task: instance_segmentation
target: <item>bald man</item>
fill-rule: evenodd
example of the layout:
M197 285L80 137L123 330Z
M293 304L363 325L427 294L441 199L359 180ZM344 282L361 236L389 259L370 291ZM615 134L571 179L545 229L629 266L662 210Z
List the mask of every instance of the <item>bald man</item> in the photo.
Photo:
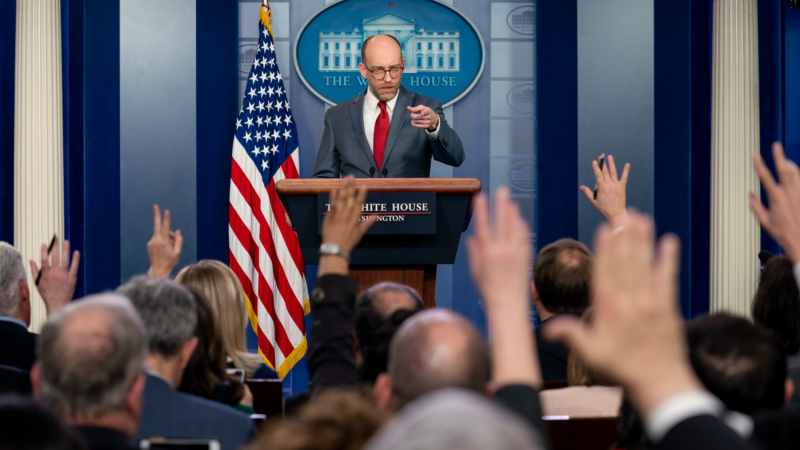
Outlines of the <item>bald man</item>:
M461 388L483 395L488 395L489 371L489 351L479 331L466 319L454 312L444 309L430 309L416 314L404 322L393 338L389 354L388 372L380 375L375 383L374 390L376 402L380 408L390 413L398 411L411 402L429 393L446 388Z
M313 174L314 178L338 178L351 174L359 178L426 178L430 176L431 158L448 165L458 167L464 162L465 154L461 140L445 121L441 101L411 92L402 87L401 83L405 62L399 42L391 35L374 35L362 44L362 61L359 65L360 74L368 81L368 88L358 96L329 109L325 116L325 127Z

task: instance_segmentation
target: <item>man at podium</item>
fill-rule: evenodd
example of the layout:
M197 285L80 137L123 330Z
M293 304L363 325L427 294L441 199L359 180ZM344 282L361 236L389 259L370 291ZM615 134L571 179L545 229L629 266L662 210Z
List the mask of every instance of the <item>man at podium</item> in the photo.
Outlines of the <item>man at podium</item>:
M431 158L451 166L460 166L465 158L462 141L446 122L440 101L411 92L400 86L405 63L400 44L392 35L374 35L362 44L362 63L358 65L362 76L368 80L368 87L363 93L328 110L325 116L325 126L313 173L313 178L337 178L351 174L359 178L425 178L430 176Z

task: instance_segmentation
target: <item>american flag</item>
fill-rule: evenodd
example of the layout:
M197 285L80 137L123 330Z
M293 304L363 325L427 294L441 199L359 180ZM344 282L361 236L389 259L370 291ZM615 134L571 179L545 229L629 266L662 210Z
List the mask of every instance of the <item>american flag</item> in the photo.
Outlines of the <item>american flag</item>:
M236 122L236 130L233 143L229 214L229 243L231 267L241 282L246 296L251 324L258 337L259 352L267 364L277 371L281 379L305 353L306 345L304 316L309 312L308 296L304 264L296 234L286 223L284 209L276 193L275 182L285 178L299 178L299 159L298 138L281 75L276 62L275 47L270 24L270 12L268 7L261 7L259 26L259 47L251 69L242 106Z

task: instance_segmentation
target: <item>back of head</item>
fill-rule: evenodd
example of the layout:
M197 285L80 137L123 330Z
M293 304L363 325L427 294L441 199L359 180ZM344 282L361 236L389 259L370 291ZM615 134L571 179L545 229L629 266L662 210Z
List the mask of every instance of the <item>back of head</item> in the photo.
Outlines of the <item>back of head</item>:
M128 391L141 372L144 361L145 347L144 327L128 299L112 294L101 294L84 298L53 314L43 326L38 343L38 353L41 366L41 398L63 417L94 418L124 409Z
M539 299L548 312L555 314L574 313L581 313L590 305L591 276L593 265L593 258L589 249L583 244L572 239L561 239L542 248L536 258L534 266L534 282Z
M195 302L190 292L184 287L165 279L150 279L139 277L132 280L118 288L117 292L130 300L144 323L150 353L157 354L167 358L177 355L184 343L193 337L197 321L197 310Z
M759 410L779 408L783 407L785 382L787 373L786 360L781 348L781 342L771 331L753 324L746 319L722 313L698 318L688 324L688 336L691 363L701 381L709 391L720 399L730 409L746 414L752 414Z
M419 312L404 322L391 342L388 370L392 386L392 408L396 410L424 395L443 388L461 388L482 394L486 392L486 386L489 380L489 354L487 346L478 330L463 317L449 310L443 309L433 309Z
M175 278L176 283L197 289L205 295L212 309L219 327L226 355L231 357L236 367L245 370L250 376L262 366L260 356L247 353L245 333L248 319L247 305L242 286L234 272L227 266L219 261L213 260L201 260L182 269Z
M19 307L20 297L20 285L19 281L26 278L26 274L21 254L12 246L5 242L0 242L0 316L12 317L16 315Z
M373 435L378 431L384 420L382 413L370 402L364 399L354 392L330 389L323 392L300 410L299 417L293 417L273 424L264 431L259 439L251 445L250 450L360 450Z
M0 397L0 446L0 450L84 450L85 446L78 435L70 428L66 426L53 414L41 405L28 398L5 395Z
M199 290L187 286L196 304L197 310L197 324L195 330L195 335L198 339L198 343L193 352L184 371L179 390L208 399L221 401L233 405L238 404L244 393L244 386L237 380L232 379L227 375L226 358L219 330L212 310L207 300ZM231 389L230 396L224 399L215 394L218 383L230 385Z
M363 357L363 363L361 367L361 382L373 383L380 373L386 372L387 368L390 342L397 330L407 318L424 309L424 303L417 291L406 285L390 282L384 282L375 285L361 293L356 300L355 319L355 327L356 333Z
M800 293L793 272L793 264L790 258L784 255L772 257L765 265L758 288L752 304L752 314L754 322L772 330L783 342L787 355L792 355L800 351Z
M515 416L483 397L470 392L457 390L446 390L431 394L408 406L398 417L371 440L366 448L370 450L530 450L542 448L539 439L531 432L530 427Z

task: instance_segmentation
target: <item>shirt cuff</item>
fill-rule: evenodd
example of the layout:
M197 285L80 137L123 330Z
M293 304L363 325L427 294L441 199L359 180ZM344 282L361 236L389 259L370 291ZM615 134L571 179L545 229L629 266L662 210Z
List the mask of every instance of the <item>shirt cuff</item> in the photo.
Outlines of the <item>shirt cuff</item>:
M710 393L703 391L695 391L677 395L663 402L654 409L644 421L646 432L652 442L659 443L672 428L685 420L700 415L711 415L719 418L725 411L723 403Z
M427 135L430 139L437 139L438 137L441 124L441 117L440 119L435 130L432 132L426 129L425 131Z
M795 280L798 286L800 287L800 263L798 263L793 266L793 271Z

